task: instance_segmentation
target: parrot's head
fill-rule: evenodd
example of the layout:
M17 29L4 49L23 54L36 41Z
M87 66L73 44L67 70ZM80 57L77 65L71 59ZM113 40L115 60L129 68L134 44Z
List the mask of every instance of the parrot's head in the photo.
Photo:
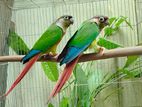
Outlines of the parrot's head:
M95 16L89 20L91 20L91 21L96 23L99 27L101 30L106 26L110 24L108 22L109 18L106 16Z
M61 25L59 26L65 29L67 29L70 25L74 23L73 17L70 15L65 15L61 16L61 17L57 19L56 23L59 25Z

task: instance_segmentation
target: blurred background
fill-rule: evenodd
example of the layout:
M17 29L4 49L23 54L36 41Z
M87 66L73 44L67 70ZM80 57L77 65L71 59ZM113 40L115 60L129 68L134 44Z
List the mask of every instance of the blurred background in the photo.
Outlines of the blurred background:
M110 17L115 22L122 18L122 19L126 18L129 23L130 23L133 30L129 27L131 26L123 20L121 24L119 22L119 25L115 32L106 37L106 39L114 42L124 47L140 45L142 42L142 0L0 0L0 56L9 55L23 54L22 47L22 42L16 42L20 39L24 41L27 46L23 47L29 49L33 46L35 42L49 26L53 22L59 17L63 15L70 15L74 16L75 23L68 30L62 41L58 47L58 53L60 53L67 41L73 34L83 21L94 16L99 15L105 15ZM74 73L69 81L61 93L52 100L50 106L59 107L103 107L142 107L142 81L141 74L142 70L141 57L137 56L132 57L122 58L114 58L102 60L80 63L76 68ZM38 62L32 67L31 71L23 79L20 83L9 95L5 100L0 101L0 107L49 107L46 104L47 99L53 87L56 82L56 79L51 79L49 75L47 77L44 71L47 66ZM9 88L20 72L24 66L24 65L19 62L0 62L0 95L4 93ZM19 36L14 38L10 39L11 35L8 30L11 29ZM63 68L59 67L58 65L54 64L57 71L61 71ZM112 45L106 44L105 46L110 50ZM18 53L12 48L17 46ZM12 46L8 44L12 44L15 43L16 45L12 47ZM50 66L46 69L49 70ZM87 51L92 52L93 50Z

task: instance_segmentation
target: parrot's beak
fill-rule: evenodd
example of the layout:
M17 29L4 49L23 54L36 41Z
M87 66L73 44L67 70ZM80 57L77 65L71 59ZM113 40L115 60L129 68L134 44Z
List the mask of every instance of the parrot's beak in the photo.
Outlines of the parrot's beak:
M106 19L105 24L106 26L111 24L109 22L109 17L104 18Z
M74 23L74 19L72 18L70 18L71 25L72 24Z
M106 27L108 24L109 26L109 21L107 19L105 22Z

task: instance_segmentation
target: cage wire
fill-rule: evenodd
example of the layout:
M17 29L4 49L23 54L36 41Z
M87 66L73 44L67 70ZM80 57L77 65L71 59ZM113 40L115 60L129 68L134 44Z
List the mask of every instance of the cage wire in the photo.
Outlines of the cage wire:
M0 1L0 5L5 7L0 7L0 12L6 11L5 16L0 15L0 22L5 22L0 24L0 55L14 55L16 54L12 49L8 47L7 39L9 31L10 21L13 21L15 25L15 31L25 42L30 49L35 42L51 23L57 19L58 17L66 14L74 16L75 21L74 25L69 28L66 34L61 42L58 47L58 53L60 53L67 41L73 34L83 21L96 15L105 15L110 17L119 16L124 16L128 17L129 22L132 24L133 30L130 29L128 25L124 23L120 28L121 30L113 36L106 38L116 42L126 47L129 46L134 46L140 44L142 40L142 5L142 0L71 0L73 1L67 0L14 0L14 7L9 3ZM124 65L126 58L112 58L114 59L109 59L87 62L79 64L83 69L85 74L88 75L94 73L95 75L91 81L87 80L90 82L90 89L101 84L108 84L110 86L100 92L97 96L94 105L96 107L142 107L142 101L140 97L142 96L142 84L141 75L139 75L139 78L123 80L118 80L107 83L102 82L104 75L108 73L112 73L116 72L116 70ZM47 99L55 84L55 82L51 82L45 75L41 67L41 63L37 62L16 88L9 94L5 101L0 101L0 107L47 107L46 103ZM0 71L1 75L0 80L0 94L4 93L11 85L20 72L24 66L18 62L10 62L8 63L0 63ZM86 86L89 84L72 84L56 97L52 101L55 107L58 107L61 100L63 96L71 96L71 92L75 86L75 91L76 97L77 99L78 92L83 90L78 90L77 91L78 87ZM141 67L141 63L142 59L140 57L136 66L134 64L132 68L139 67L138 71L142 71ZM119 90L105 100L104 101L104 97L109 95L106 93L112 93L115 89ZM70 80L67 83L64 88L74 80L74 76L72 75ZM10 20L10 12L12 9L12 16ZM60 66L59 71L63 69ZM122 91L118 89L123 88Z

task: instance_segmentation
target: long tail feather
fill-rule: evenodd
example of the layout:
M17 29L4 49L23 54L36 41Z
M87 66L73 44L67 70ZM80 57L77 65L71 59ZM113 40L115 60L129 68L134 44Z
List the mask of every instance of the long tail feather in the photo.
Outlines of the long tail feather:
M5 98L8 94L9 96L9 94L17 85L22 79L26 74L32 66L37 60L38 59L40 54L38 54L32 58L29 62L27 62L25 67L22 71L14 82L6 93L0 97L1 98Z
M72 73L73 69L74 71L75 66L77 63L79 59L79 57L78 57L66 65L64 71L63 69L63 74L62 72L61 76L57 82L53 90L48 99L48 100L47 104L49 102L52 97L56 96L57 93L60 92L61 89L66 82L69 78Z

